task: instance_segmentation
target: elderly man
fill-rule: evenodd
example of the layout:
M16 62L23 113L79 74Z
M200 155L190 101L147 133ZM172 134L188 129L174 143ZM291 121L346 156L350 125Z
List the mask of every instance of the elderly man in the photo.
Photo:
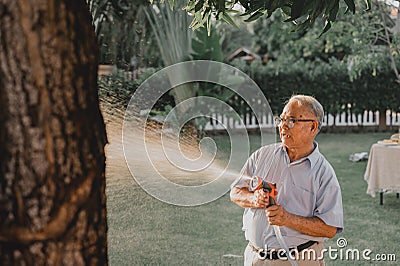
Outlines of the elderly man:
M317 143L314 139L321 128L324 112L320 103L314 97L302 95L295 95L289 100L280 116L276 118L276 122L282 143L269 145L262 147L251 155L244 166L240 177L233 183L230 195L232 201L244 208L243 227L248 244L245 251L245 265L290 265L293 260L299 265L324 265L323 241L333 237L343 229L343 215L341 193L340 187L333 168L319 151ZM268 206L268 193L261 190L251 191L250 182L252 176L257 176L277 186L277 205ZM290 250L289 259L286 252L277 252L282 250L282 242L276 235L273 226L279 226L284 242Z

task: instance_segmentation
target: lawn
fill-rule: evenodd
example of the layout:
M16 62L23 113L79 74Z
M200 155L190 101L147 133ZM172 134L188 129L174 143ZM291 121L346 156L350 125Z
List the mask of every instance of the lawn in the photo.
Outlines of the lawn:
M109 139L111 144L107 148L107 186L108 230L108 246L110 265L242 265L244 261L241 257L246 244L243 233L241 230L243 209L230 202L228 194L210 203L195 207L177 207L162 202L147 194L135 183L125 164L119 135L110 136L109 130ZM371 133L367 134L322 134L318 136L320 150L332 164L337 174L342 189L344 206L345 224L345 231L325 244L337 249L336 243L337 237L344 237L348 244L345 249L371 249L371 257L378 253L396 253L399 249L400 229L400 201L395 194L384 195L384 206L379 206L379 197L374 198L366 194L367 185L363 178L366 162L351 163L348 159L349 155L354 152L369 151L371 144L377 141L388 137L390 133ZM364 265L369 263L364 260L360 262L326 259L326 265ZM225 146L227 138L219 136L215 140ZM257 143L257 137L252 137L255 143ZM253 145L251 149L255 149L257 145ZM382 262L378 265L387 265Z

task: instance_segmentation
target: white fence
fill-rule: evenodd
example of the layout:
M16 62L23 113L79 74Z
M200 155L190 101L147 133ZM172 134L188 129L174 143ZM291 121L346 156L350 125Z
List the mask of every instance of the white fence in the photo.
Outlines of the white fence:
M272 115L262 115L258 124L256 117L253 115L248 114L239 121L239 120L229 117L223 114L214 114L205 127L205 131L214 131L223 130L226 128L240 129L241 128L252 129L259 128L274 128L274 119ZM379 112L365 111L364 114L357 114L359 115L344 113L334 116L330 114L324 117L323 126L341 126L339 127L348 126L379 126ZM393 113L390 111L386 111L386 126L400 126L400 113Z

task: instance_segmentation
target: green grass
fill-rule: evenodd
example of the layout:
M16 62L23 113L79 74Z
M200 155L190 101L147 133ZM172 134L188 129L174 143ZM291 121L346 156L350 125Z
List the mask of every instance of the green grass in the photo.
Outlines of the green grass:
M228 194L211 203L195 207L178 207L161 202L145 193L133 180L126 168L119 167L107 173L108 243L110 265L242 265L242 259L228 258L225 254L242 255L246 244L243 233L241 230L243 209L230 202ZM371 256L377 253L396 253L399 249L400 229L400 201L395 194L384 195L384 206L379 206L379 197L373 198L366 194L367 185L363 178L366 162L353 163L347 160L350 154L356 152L369 151L371 144L381 139L388 138L389 133L383 133L371 134L321 134L318 138L320 149L333 166L336 172L342 189L344 209L345 227L344 232L333 239L328 241L326 245L336 249L336 238L345 237L348 243L347 248L356 248L360 250L368 248L372 250ZM326 259L326 265L366 265L366 261L357 262ZM226 138L218 137L219 143L226 143ZM107 161L112 165L116 159ZM379 265L388 265L382 261Z

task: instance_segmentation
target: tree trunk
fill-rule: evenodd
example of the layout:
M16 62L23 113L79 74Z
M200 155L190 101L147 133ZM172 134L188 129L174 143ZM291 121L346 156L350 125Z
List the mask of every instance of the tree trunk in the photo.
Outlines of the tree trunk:
M386 121L386 110L379 110L379 119L378 128L380 132L383 132L387 130Z
M97 72L98 50L89 12L84 1L59 0L55 1L0 0L0 207L0 261L2 265L92 265L107 264L106 234L107 230L105 196L105 161L104 146L106 142L105 128L98 104L97 85Z

